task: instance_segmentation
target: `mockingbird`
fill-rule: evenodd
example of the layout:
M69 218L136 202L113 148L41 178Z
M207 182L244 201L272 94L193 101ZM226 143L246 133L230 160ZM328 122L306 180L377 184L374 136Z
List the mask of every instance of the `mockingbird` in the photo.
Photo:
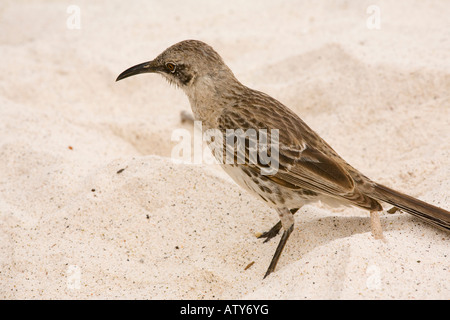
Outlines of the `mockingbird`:
M382 210L381 202L386 202L443 229L450 230L450 212L404 194L374 182L345 161L316 133L310 128L292 111L275 99L264 93L251 89L240 83L218 54L211 46L196 40L186 40L171 46L153 60L131 67L120 74L116 81L142 73L158 73L183 90L189 99L195 120L201 121L204 128L217 129L225 134L227 129L257 130L264 129L278 129L277 141L278 165L277 170L271 174L263 174L263 170L267 168L267 163L250 159L252 139L246 138L240 148L233 148L233 160L245 158L243 162L221 163L224 170L241 186L276 210L281 220L269 231L261 235L266 241L275 236L283 228L283 233L272 260L264 277L274 271L283 249L293 229L294 223L293 214L305 204L318 201L334 205L338 204L351 205L368 210L371 214L372 229L376 237L381 238L382 233L377 212ZM228 151L225 139L217 140L209 145L216 147L219 140ZM267 134L268 138L273 138L273 134Z

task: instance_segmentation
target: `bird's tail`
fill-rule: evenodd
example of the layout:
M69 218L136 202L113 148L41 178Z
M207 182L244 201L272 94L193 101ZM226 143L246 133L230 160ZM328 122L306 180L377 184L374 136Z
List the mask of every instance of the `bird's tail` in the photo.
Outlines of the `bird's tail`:
M417 199L402 193L389 188L382 185L376 184L373 197L384 202L388 203L413 215L420 218L433 225L444 229L450 232L450 212Z

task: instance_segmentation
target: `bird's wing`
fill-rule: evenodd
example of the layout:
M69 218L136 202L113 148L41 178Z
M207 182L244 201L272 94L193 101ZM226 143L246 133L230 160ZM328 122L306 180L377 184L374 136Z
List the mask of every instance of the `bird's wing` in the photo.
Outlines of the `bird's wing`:
M218 120L220 130L231 129L241 129L245 131L251 128L257 132L261 129L266 129L269 143L272 137L270 129L278 129L279 149L278 147L279 167L275 174L264 176L268 179L281 186L292 189L303 189L338 198L342 198L358 206L374 210L381 208L377 201L366 196L359 190L352 175L348 170L348 166L344 160L294 113L279 103L270 109L259 105L245 103L245 110L238 105L224 110ZM245 150L239 156L245 156L246 167L256 174L261 174L261 170L268 166L260 163L249 163L250 148L246 143ZM226 142L223 146L226 150ZM235 156L238 157L235 150Z

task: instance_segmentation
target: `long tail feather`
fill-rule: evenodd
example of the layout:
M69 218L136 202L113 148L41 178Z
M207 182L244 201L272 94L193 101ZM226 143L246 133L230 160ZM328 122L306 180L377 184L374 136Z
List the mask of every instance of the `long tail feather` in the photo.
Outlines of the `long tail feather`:
M372 196L377 199L395 206L415 216L420 218L433 225L444 229L450 231L450 212L417 199L379 184L378 184L375 187L375 192Z

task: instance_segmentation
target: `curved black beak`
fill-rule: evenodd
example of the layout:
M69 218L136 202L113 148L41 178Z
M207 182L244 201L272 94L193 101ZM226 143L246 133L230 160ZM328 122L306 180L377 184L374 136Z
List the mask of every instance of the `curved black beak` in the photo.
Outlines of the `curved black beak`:
M118 81L131 76L143 73L154 73L160 71L160 67L158 63L153 60L154 61L150 61L136 65L128 69L123 72L117 77L116 81Z

